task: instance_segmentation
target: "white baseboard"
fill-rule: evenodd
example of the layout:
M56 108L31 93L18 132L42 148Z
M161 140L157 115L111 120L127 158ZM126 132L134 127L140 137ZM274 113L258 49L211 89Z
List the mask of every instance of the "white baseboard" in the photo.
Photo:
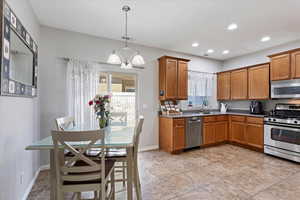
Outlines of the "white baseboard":
M139 152L148 151L155 150L159 149L159 146L157 145L153 145L151 146L146 146L139 149Z
M41 168L39 168L36 172L33 178L25 191L24 196L23 194L22 200L27 200L28 196L29 195L36 180L41 170Z

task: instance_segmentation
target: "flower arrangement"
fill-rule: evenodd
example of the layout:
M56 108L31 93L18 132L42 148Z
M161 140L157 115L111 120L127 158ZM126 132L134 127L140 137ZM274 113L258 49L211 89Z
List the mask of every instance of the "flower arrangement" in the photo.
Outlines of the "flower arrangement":
M110 102L110 96L108 95L103 95L105 96L100 95L96 95L90 102L89 100L89 106L93 106L94 110L98 120L99 120L99 126L100 128L104 128L109 125L108 124L110 117L110 112L108 109L108 105Z

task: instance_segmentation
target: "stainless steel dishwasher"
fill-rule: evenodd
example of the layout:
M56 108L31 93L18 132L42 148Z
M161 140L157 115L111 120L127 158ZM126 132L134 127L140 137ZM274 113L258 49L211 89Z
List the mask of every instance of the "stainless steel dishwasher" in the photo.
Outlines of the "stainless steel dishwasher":
M198 147L203 143L202 136L202 126L203 120L202 122L202 117L189 117L191 118L186 118L186 141L185 148L187 149L191 148Z

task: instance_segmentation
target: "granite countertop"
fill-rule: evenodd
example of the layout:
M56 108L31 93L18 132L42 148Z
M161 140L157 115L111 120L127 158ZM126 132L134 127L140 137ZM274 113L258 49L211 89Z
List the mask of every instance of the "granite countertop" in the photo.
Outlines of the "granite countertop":
M173 118L179 118L196 117L210 116L217 115L241 115L245 116L260 117L265 117L265 114L250 114L249 111L239 110L230 110L225 113L221 113L220 111L210 111L210 113L206 114L199 111L187 112L183 112L182 114L166 115L160 115L160 117Z

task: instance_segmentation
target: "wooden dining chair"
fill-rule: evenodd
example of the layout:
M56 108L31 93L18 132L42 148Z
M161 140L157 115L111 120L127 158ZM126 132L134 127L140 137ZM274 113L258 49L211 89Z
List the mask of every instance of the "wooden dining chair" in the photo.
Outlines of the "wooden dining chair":
M141 134L144 121L144 117L140 116L136 126L133 139L134 151L133 150L134 155L133 159L134 165L133 163L134 171L134 186L135 184L138 199L141 199L137 191L141 189L141 186L139 178L138 163L138 150L140 138L140 134ZM127 180L126 175L127 160L126 156L127 156L126 150L120 149L122 150L116 151L111 151L107 152L106 156L108 159L115 160L120 165L116 165L115 169L115 173L122 173L122 178L120 179L116 179L115 182L123 182L123 186Z
M63 131L64 130L71 127L75 127L75 118L73 117L60 117L62 118L57 118L55 119L57 130Z
M103 200L115 198L114 167L114 160L105 160L105 149L101 148L101 153L98 160L93 160L85 155L84 153L93 147L97 142L104 146L104 137L105 135L104 130L94 130L92 131L73 132L71 131L52 131L52 136L54 147L54 153L57 187L58 200L64 199L64 192L73 192L77 194L86 191L94 191L94 198ZM63 153L66 149L74 155L72 157L68 157Z

